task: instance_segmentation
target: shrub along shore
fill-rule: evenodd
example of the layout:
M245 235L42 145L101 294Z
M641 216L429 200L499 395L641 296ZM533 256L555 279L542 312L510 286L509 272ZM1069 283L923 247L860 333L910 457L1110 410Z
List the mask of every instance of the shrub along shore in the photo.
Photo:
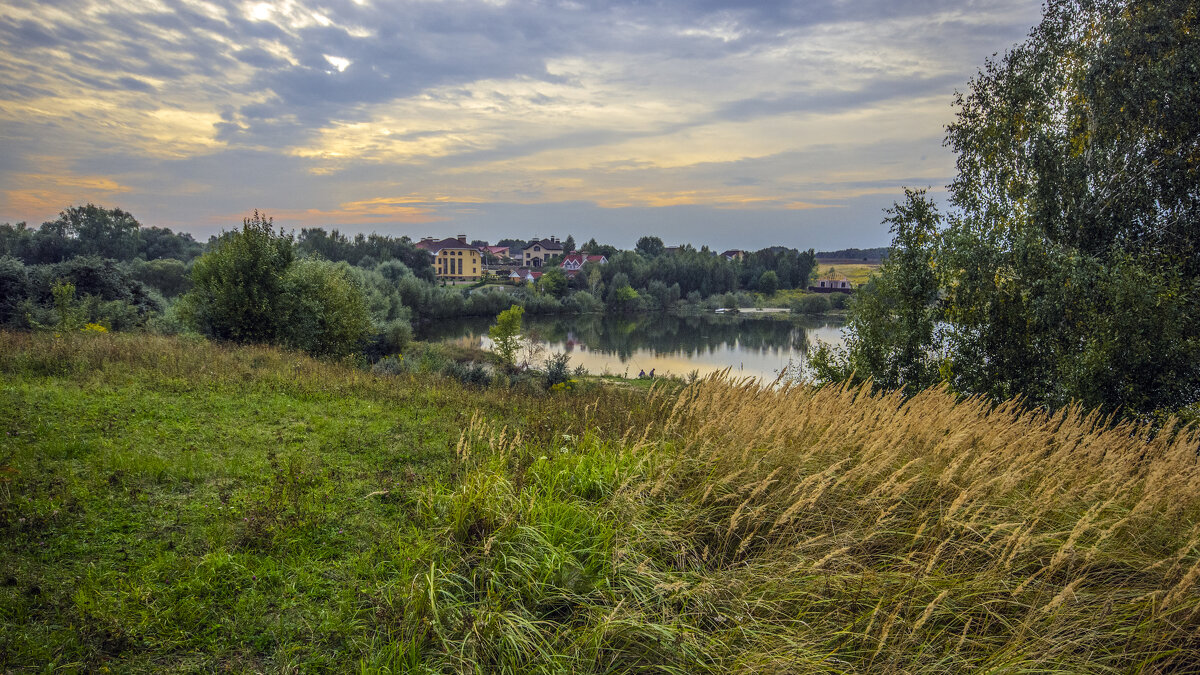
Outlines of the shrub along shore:
M957 671L1194 672L1200 645L1200 435L1170 425L1153 431L1072 408L1050 415L929 390L907 399L862 388L767 387L717 378L649 392L612 387L550 392L473 385L423 372L373 373L272 348L223 346L201 340L122 334L0 334L0 532L0 670L442 672L953 672Z

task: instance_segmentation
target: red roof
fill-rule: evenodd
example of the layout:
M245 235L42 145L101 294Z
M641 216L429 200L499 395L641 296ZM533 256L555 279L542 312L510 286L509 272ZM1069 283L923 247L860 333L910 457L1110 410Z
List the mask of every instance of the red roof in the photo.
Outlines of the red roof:
M559 267L565 267L568 263L576 265L581 265L587 262L606 262L605 256L601 255L589 255L585 256L578 253L569 255L563 257Z

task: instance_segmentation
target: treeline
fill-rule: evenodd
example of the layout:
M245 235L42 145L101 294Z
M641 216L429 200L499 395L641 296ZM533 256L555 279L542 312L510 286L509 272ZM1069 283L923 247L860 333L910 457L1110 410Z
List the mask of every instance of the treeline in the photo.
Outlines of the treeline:
M759 295L806 286L816 266L814 252L773 246L731 261L705 248L665 249L658 237L644 237L634 252L588 241L584 250L609 256L609 264L588 263L573 279L552 263L536 284L447 286L436 281L429 255L408 239L371 234L348 237L336 230L305 228L297 235L274 230L272 219L256 212L241 228L224 232L203 244L165 228L143 227L129 212L89 204L65 209L57 219L34 229L24 224L0 225L0 326L18 329L71 328L89 324L111 330L194 331L220 340L279 343L324 356L359 352L375 357L399 350L411 338L413 324L461 316L493 316L517 303L530 315L708 309L754 305Z
M704 247L698 250L688 245L668 252L660 245L645 245L647 237L642 239L637 250L615 252L606 264L588 263L568 284L556 280L561 271L550 270L542 278L543 285L551 294L562 295L561 287L577 293L585 291L612 311L636 311L671 309L681 304L699 307L749 306L754 302L753 292L769 295L781 290L806 287L816 267L813 250L801 251L777 247L765 249L746 255L744 260L728 260ZM589 250L593 245L590 241L583 250Z
M881 275L853 298L847 349L821 351L813 361L822 379L871 378L877 385L914 391L941 384L959 393L1002 400L1019 396L1031 404L1056 409L1076 401L1109 413L1159 419L1173 412L1200 419L1200 139L1200 89L1194 86L1200 34L1194 27L1195 5L1189 1L1074 0L1049 2L1044 19L1025 42L985 66L958 98L959 116L947 129L947 144L958 153L958 174L950 188L950 209L944 213L920 190L912 190L888 213L895 239Z
M877 262L887 257L889 247L878 247L865 249L853 248L840 249L832 251L821 251L816 253L817 259L828 259L861 260L865 262Z
M328 233L322 228L302 228L296 243L299 250L304 253L318 255L329 261L338 262L343 261L358 267L371 268L381 262L400 261L418 278L433 282L435 277L431 259L427 252L417 248L407 237L395 238L373 233L369 235L357 234L352 240L335 229Z
M107 209L91 204L67 208L56 220L46 222L34 230L24 222L13 225L0 223L0 256L11 256L28 265L60 263L78 256L95 256L119 261L173 259L187 263L202 254L205 247L187 233L174 233L168 228L144 227L129 213L119 209Z

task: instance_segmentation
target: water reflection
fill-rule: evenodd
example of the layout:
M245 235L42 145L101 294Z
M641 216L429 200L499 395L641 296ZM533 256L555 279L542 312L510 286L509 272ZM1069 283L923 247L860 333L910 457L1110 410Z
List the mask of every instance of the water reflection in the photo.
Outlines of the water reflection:
M525 318L526 333L550 352L568 352L573 366L584 365L591 373L636 376L640 371L682 375L695 371L702 375L729 367L736 374L772 379L785 367L803 364L812 340L841 343L841 321L833 318L781 318L705 314L686 317L656 314L623 316L599 315ZM472 344L490 347L487 330L492 323L487 317L438 322L421 331L421 340L463 340Z

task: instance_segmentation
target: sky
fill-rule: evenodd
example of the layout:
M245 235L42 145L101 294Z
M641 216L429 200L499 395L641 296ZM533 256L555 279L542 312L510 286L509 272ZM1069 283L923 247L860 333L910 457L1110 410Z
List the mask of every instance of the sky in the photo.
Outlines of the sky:
M1040 4L1030 0L904 0L536 2L461 0L398 2L375 0L6 0L0 4L0 222L39 224L72 205L90 202L131 211L140 222L208 236L235 226L256 207L287 229L316 227L414 237L467 235L471 239L572 236L630 248L640 235L658 235L665 243L751 250L771 245L824 249L886 245L890 238L882 217L907 185L942 194L954 175L954 156L943 146L944 126L954 118L953 99L990 56L1020 42L1040 17Z

